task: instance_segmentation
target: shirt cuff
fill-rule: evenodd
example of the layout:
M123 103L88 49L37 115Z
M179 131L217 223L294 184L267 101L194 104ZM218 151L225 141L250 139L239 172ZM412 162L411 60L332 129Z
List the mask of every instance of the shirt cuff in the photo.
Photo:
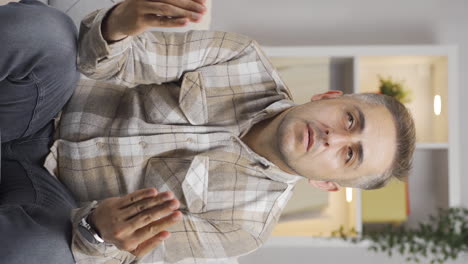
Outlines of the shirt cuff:
M118 55L122 53L129 48L130 48L132 40L132 36L129 36L119 41L114 42L110 44L104 39L102 32L102 24L104 20L108 13L112 11L116 6L112 7L113 8L99 10L92 23L90 26L90 30L88 34L93 38L92 42L97 58L110 58Z
M85 260L92 256L105 259L110 257L116 259L121 259L122 263L136 259L136 257L129 252L119 250L114 244L106 242L97 244L94 244L88 241L78 230L81 219L88 216L98 205L98 201L93 201L84 207L72 210L71 218L73 225L73 230L72 249L75 260L79 263L82 263L81 260Z

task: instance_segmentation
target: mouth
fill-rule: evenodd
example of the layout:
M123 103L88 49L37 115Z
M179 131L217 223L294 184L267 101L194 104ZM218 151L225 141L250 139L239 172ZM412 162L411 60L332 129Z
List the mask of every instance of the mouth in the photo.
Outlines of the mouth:
M306 126L306 130L304 134L305 134L304 138L304 142L307 153L310 150L314 143L314 134L313 130L308 123Z

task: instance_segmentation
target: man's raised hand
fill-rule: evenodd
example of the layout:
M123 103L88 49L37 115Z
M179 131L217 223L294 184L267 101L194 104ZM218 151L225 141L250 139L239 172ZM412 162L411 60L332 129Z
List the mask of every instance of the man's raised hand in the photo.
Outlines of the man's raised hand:
M129 252L138 257L143 256L158 246L163 240L168 238L171 234L166 229L182 219L182 212L176 211L181 204L174 197L173 193L169 192L158 193L154 188L139 190L122 197L109 198L102 201L95 210L90 217L91 224L106 242L112 243L118 248Z
M189 21L194 22L199 22L206 11L204 4L206 0L126 0L115 7L107 16L102 25L103 36L107 42L111 42L120 40L128 36L132 36L140 34L150 27L180 27L186 25Z

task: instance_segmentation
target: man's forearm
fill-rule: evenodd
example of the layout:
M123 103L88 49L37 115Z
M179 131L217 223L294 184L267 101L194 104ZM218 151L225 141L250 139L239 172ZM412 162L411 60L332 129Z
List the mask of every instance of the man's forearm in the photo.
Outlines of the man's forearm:
M92 79L101 80L108 80L131 87L141 84L160 84L179 80L186 71L193 71L204 66L219 64L233 59L239 56L253 42L250 38L234 33L202 31L189 31L185 33L163 32L144 32L149 26L141 26L140 22L132 20L134 12L128 13L130 9L123 5L128 2L123 2L113 10L100 10L89 15L83 20L80 28L79 51L79 65L80 71ZM169 17L164 19L157 21L168 21ZM138 37L130 37L138 34ZM127 25L132 25L128 29Z

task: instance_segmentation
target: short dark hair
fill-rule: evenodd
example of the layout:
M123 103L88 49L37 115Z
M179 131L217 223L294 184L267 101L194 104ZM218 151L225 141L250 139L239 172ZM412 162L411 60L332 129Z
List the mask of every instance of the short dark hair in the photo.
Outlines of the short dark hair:
M391 166L381 175L367 177L368 180L358 183L356 187L367 190L376 189L384 187L391 179L395 178L405 182L412 167L413 155L415 148L416 140L414 119L408 109L400 102L393 97L381 94L369 93L362 93L360 94L353 94L347 95L364 101L372 105L383 105L392 115L396 130L396 149Z

